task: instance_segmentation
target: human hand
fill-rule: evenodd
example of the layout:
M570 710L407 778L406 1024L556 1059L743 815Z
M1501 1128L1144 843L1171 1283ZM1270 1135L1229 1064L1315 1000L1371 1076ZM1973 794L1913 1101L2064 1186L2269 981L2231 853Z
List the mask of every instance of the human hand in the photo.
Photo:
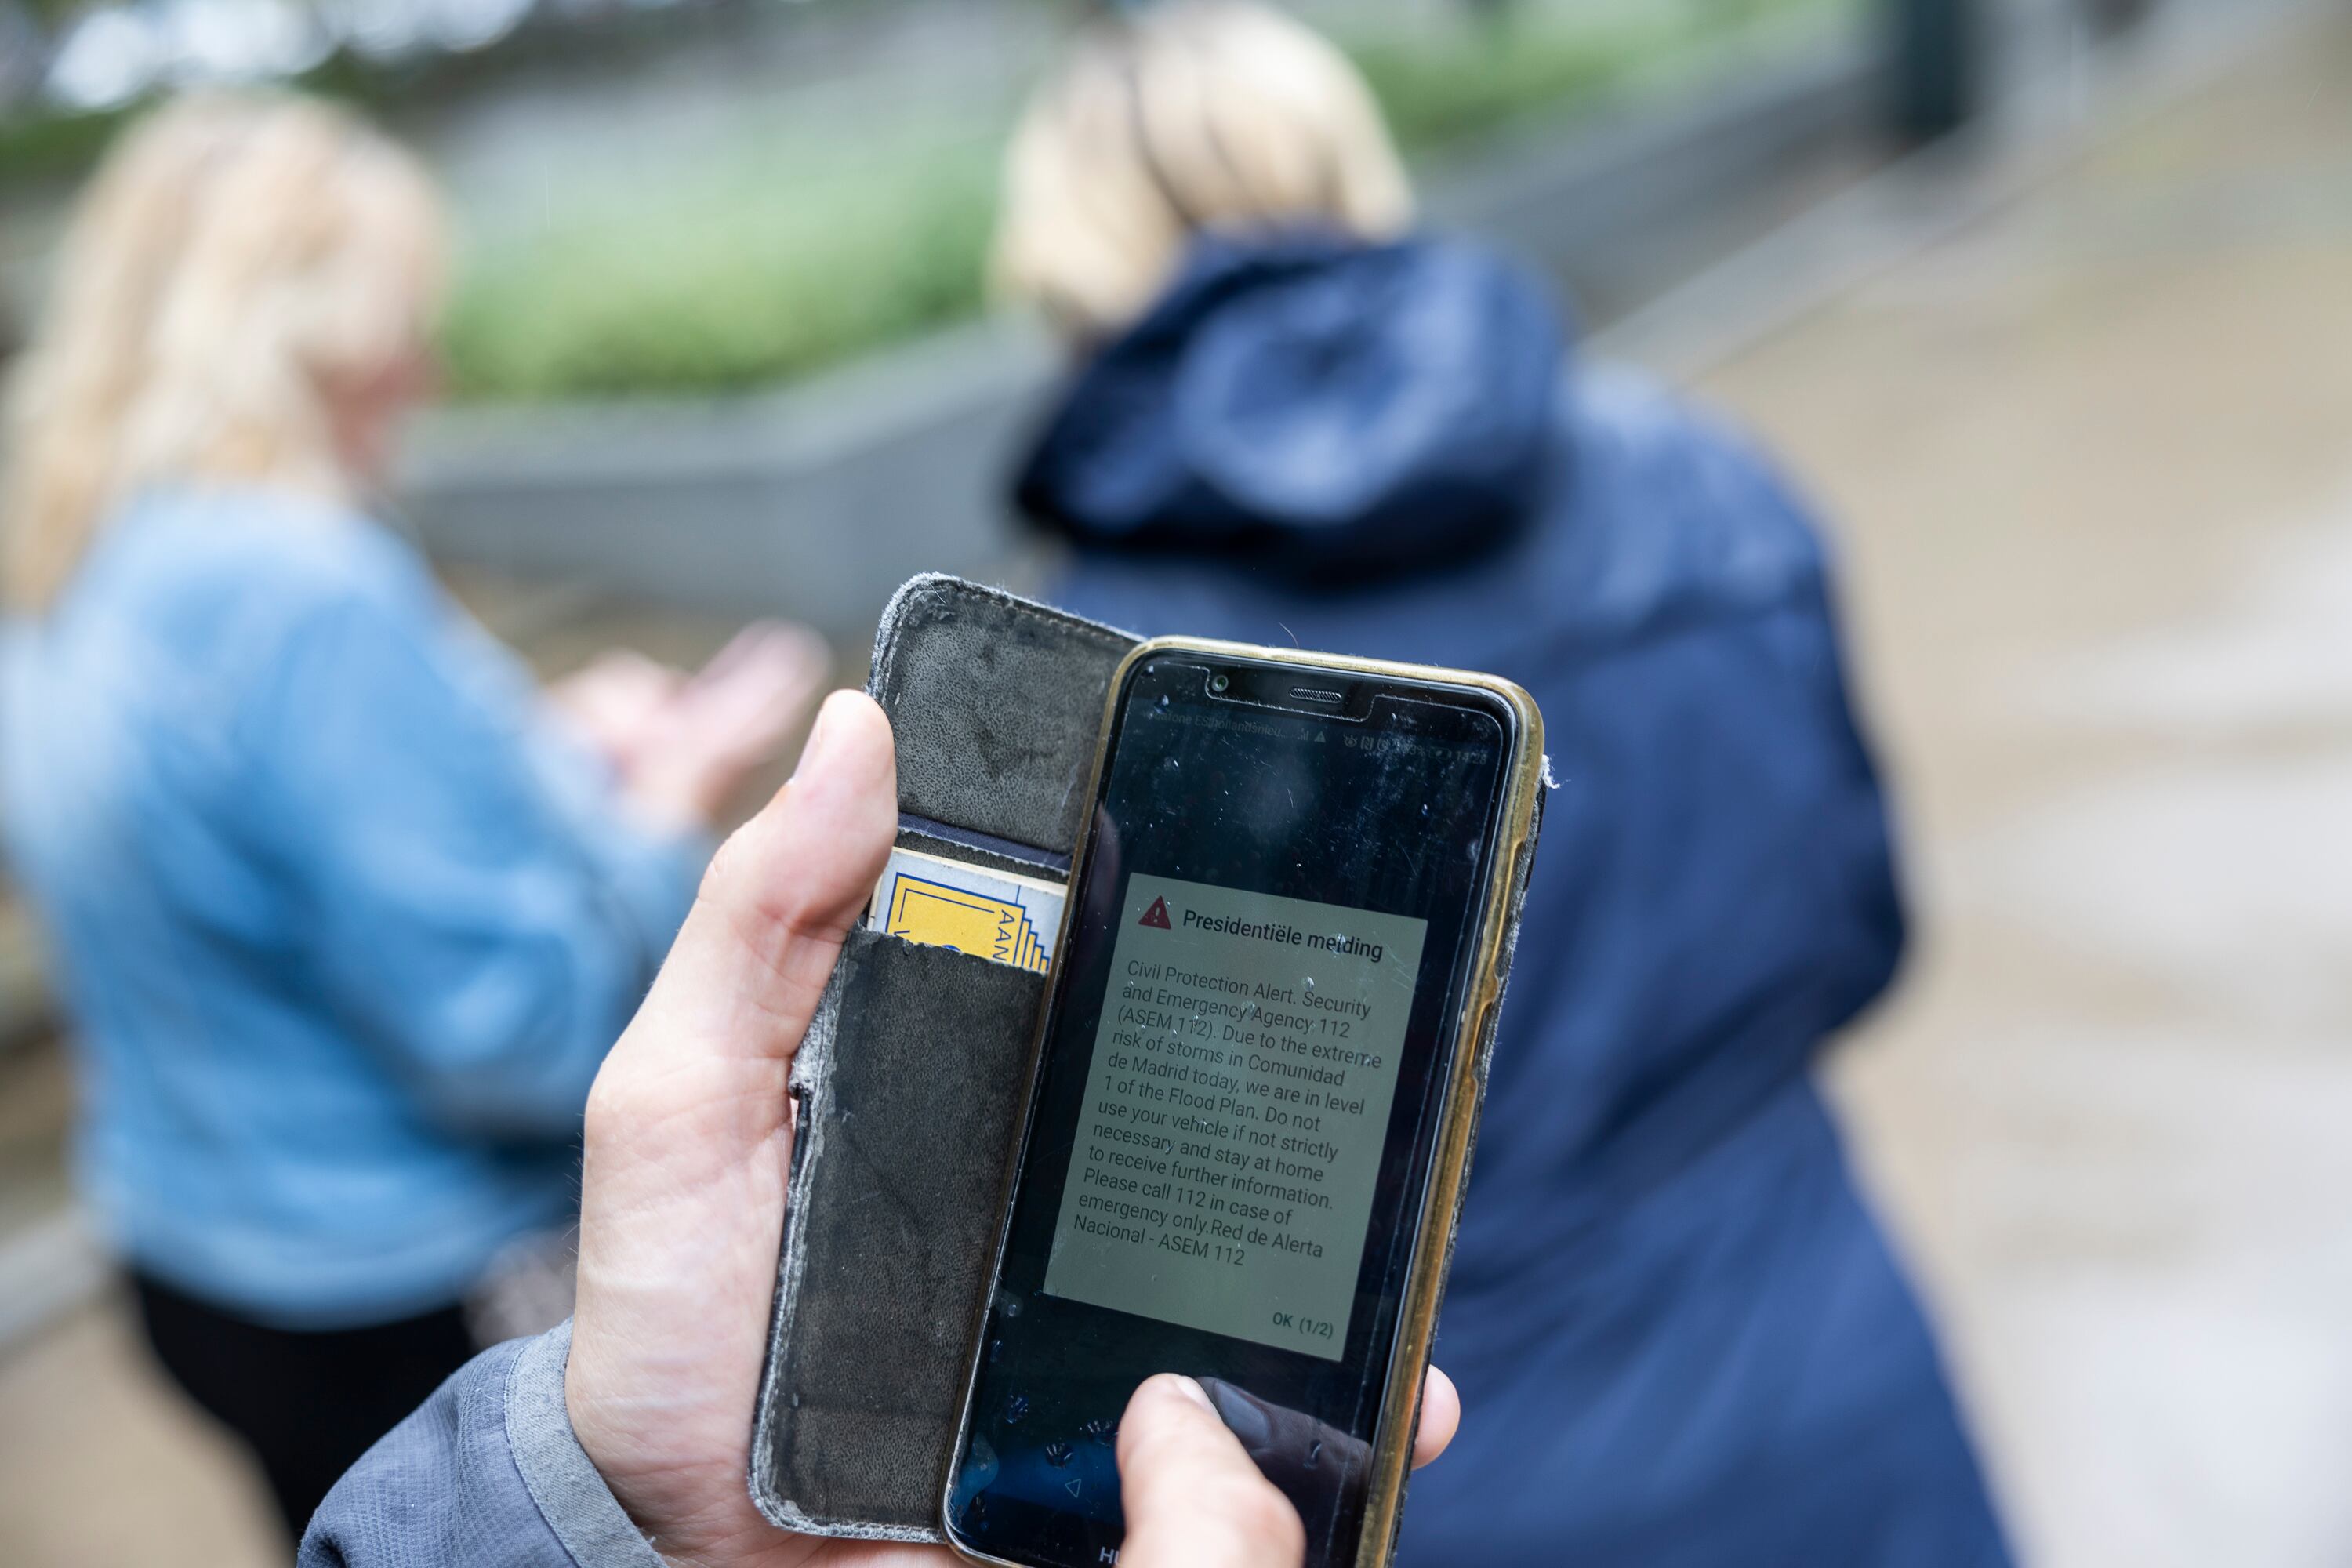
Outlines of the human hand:
M673 1562L785 1564L826 1561L830 1543L782 1534L756 1514L746 1492L750 1426L781 1236L791 1147L788 1082L792 1061L848 930L878 877L896 826L895 770L887 721L866 698L841 692L822 710L795 775L769 806L722 846L649 996L600 1071L586 1112L578 1296L566 1396L576 1436L625 1508ZM870 1547L864 1562L936 1561L910 1549Z
M580 669L548 684L547 698L561 721L620 771L625 771L647 731L687 683L684 672L625 648L606 650Z
M846 934L879 874L897 826L895 770L887 721L868 699L844 691L826 701L792 783L720 849L659 977L597 1079L586 1117L578 1296L566 1393L578 1439L625 1508L670 1561L709 1568L947 1568L944 1550L793 1536L762 1521L746 1495L750 1432L782 1227L791 1145L788 1080L793 1059ZM1204 1496L1238 1498L1254 1510L1231 1539L1255 1541L1268 1510L1251 1503L1229 1460L1256 1472L1229 1436L1230 1455L1209 1443L1181 1399L1153 1395L1154 1379L1122 1422L1119 1455L1124 1484L1157 1475L1163 1491L1134 1494L1129 1561L1219 1563L1180 1548L1195 1535L1154 1535L1198 1526L1161 1503L1197 1473ZM1459 1407L1450 1384L1433 1370L1423 1403L1423 1457L1450 1438Z
M823 688L831 658L823 639L804 626L765 621L744 628L698 672L688 678L648 661L608 655L582 674L601 679L588 693L616 732L613 755L625 798L658 826L680 828L708 826L727 798L753 769L767 762Z

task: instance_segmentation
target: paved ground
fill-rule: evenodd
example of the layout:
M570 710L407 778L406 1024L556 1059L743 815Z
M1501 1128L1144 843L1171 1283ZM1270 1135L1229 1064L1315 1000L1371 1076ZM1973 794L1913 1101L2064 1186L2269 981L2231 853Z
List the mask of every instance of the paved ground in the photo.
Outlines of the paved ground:
M1992 185L2021 193L1779 329L1702 378L1704 392L1764 430L1838 520L1864 695L1902 790L1923 932L1905 988L1839 1057L1836 1087L1874 1191L1930 1289L2021 1543L2038 1564L2297 1568L2351 1560L2352 1232L2339 1212L2352 1165L2352 18L2261 53L2195 95L2141 116L2110 109L2079 158ZM78 1315L0 1366L0 1562L240 1565L281 1559L246 1476L153 1382L111 1303ZM621 627L600 613L492 595L492 612L557 652ZM663 622L637 631L688 654L716 629Z
M291 1561L258 1477L157 1379L122 1312L110 1300L54 1329L34 1347L0 1364L0 1560L21 1568L253 1568Z
M1778 333L1705 380L1706 391L1765 431L1839 520L1864 693L1902 791L1925 931L1899 1001L1844 1051L1836 1080L1864 1164L1936 1298L2021 1540L2037 1563L2335 1565L2352 1559L2352 1231L2342 1205L2352 1163L2352 24L2321 28L2093 149L2045 186Z

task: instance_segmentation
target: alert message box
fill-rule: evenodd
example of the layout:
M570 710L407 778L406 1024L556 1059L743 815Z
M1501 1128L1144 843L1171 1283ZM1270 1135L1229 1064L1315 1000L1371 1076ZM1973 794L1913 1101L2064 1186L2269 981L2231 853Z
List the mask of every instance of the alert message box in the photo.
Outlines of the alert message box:
M1419 919L1139 874L1130 878L1045 1283L1046 1293L1337 1360L1344 1347L1428 922Z

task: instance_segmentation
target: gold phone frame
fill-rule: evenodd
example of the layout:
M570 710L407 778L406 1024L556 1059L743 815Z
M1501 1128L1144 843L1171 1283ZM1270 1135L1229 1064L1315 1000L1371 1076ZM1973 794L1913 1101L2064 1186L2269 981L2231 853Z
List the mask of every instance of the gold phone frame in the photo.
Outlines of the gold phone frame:
M1544 768L1544 729L1540 710L1524 688L1500 678L1471 671L1185 637L1165 637L1141 642L1126 655L1112 675L1084 798L1091 803L1099 791L1122 692L1135 668L1146 660L1172 654L1280 665L1479 690L1501 699L1515 717L1496 846L1480 897L1472 962L1454 1037L1457 1044L1441 1106L1439 1132L1421 1202L1375 1436L1355 1568L1386 1568L1397 1536L1429 1352L1485 1088L1515 900L1523 892L1539 822ZM1027 1062L1029 1080L1022 1103L1023 1131L1008 1174L1007 1197L982 1301L952 1455L965 1451L985 1338L984 1324L1010 1237L1013 1187L1026 1155L1046 1032L1058 994L1059 966L1081 900L1067 896ZM941 1537L964 1561L1008 1568L1024 1566L967 1547L947 1525L954 1479L952 1463L940 1499ZM1070 867L1073 889L1085 865L1094 829L1090 818Z

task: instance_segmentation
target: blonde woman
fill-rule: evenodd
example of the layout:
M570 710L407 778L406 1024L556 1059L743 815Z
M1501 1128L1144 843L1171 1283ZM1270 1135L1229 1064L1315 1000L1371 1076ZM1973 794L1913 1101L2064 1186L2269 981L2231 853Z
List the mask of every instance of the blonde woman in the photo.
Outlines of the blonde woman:
M1578 362L1543 284L1473 242L1412 231L1407 183L1367 89L1342 55L1278 12L1236 4L1166 3L1097 27L1034 100L1007 159L999 275L1065 329L1078 368L1020 477L1020 501L1073 549L1061 602L1112 624L1489 668L1525 683L1547 711L1556 773L1438 1342L1467 1412L1454 1461L1415 1481L1399 1563L1673 1567L1761 1563L1993 1568L2007 1554L1920 1310L1853 1184L1811 1070L1826 1041L1887 986L1905 933L1883 794L1847 700L1826 560L1805 510L1748 444L1654 389ZM989 1434L1014 1477L1027 1432Z
M425 175L394 145L329 107L291 98L212 97L169 106L128 133L92 184L67 237L50 307L17 379L0 521L8 618L0 656L0 805L16 879L47 928L85 1077L77 1163L87 1200L130 1268L153 1348L191 1395L249 1442L297 1532L337 1475L470 1353L457 1306L495 1253L520 1234L570 1223L585 1092L692 900L713 807L803 707L820 674L803 638L763 631L694 680L632 659L603 663L557 707L447 601L412 547L369 515L400 417L430 383L429 333L443 268L443 213Z

